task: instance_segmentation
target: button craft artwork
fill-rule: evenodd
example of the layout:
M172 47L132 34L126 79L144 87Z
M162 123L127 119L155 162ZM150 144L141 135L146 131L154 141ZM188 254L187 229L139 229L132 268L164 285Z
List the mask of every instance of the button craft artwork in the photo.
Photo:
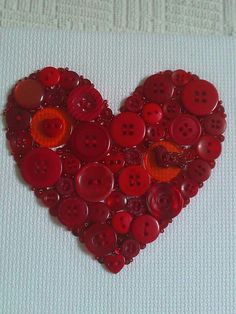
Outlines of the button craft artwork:
M88 251L111 272L117 273L143 251L146 245L156 240L164 230L189 203L210 176L215 164L215 160L220 156L226 123L226 115L217 91L213 84L189 72L182 70L160 72L150 76L124 101L119 114L115 115L94 85L89 80L69 69L46 67L17 82L10 93L4 113L6 121L6 134L11 152L20 170L22 177L49 211L55 217L85 245Z

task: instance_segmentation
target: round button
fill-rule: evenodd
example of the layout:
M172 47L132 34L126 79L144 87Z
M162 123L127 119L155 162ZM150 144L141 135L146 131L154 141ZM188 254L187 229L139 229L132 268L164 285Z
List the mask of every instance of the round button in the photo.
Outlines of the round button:
M117 255L108 255L104 257L104 263L108 270L115 274L119 272L124 266L125 265L125 261L124 257L120 254L115 254Z
M165 117L172 119L178 115L179 115L181 111L181 107L179 103L176 99L170 99L170 100L166 102L163 106L163 113Z
M79 85L79 76L76 72L72 71L70 71L64 70L66 71L62 71L60 77L60 85L65 89L69 91L75 88Z
M41 103L43 101L44 95L44 90L42 86L38 81L30 79L24 79L26 80L19 81L15 87L14 90L14 97L17 103L22 107L28 109L34 109L38 107Z
M135 148L131 148L126 150L125 151L124 153L125 157L125 161L127 165L137 165L142 163L142 153L139 149Z
M88 214L88 208L86 203L81 199L77 197L70 197L65 199L64 199L59 203L58 210L58 217L61 223L68 227L69 229L73 229L74 228L79 227L86 221Z
M217 139L212 136L208 135L206 135L201 137L197 145L197 150L199 157L207 161L211 161L219 157L221 153L221 142Z
M114 179L113 174L107 167L102 164L96 163L90 163L83 167L78 173L76 177L76 188L77 192L81 197L87 201L96 202L103 200L110 194L113 188L114 183Z
M55 86L60 80L60 73L58 69L54 67L49 66L42 69L39 73L39 79L44 86L49 87Z
M179 114L172 122L170 126L170 134L173 139L177 144L182 145L191 145L197 142L201 134L202 128L201 130L201 125L198 119L191 115L187 114Z
M191 74L184 71L184 70L179 69L175 71L172 74L171 79L172 77L172 83L173 81L174 85L179 86L183 86L187 84L190 80L191 78Z
M131 223L133 218L128 212L124 211L119 211L121 212L117 212L112 218L112 225L115 231L120 234L124 234L128 233L130 226Z
M211 168L209 164L205 161L201 159L196 159L189 164L187 170L189 175L191 179L199 183L201 183L207 180L210 176L211 172Z
M138 197L136 198L129 198L128 201L127 205L127 209L130 213L131 215L138 216L147 212L147 208L146 201L144 197L138 198Z
M81 164L79 160L72 154L68 153L69 154L65 154L62 158L62 171L64 174L75 175L77 174L81 166Z
M44 205L50 208L50 207L54 207L58 202L60 198L59 194L53 189L48 189L50 190L43 191L40 197L41 200Z
M22 130L14 134L14 137L10 138L10 147L14 155L20 154L19 155L23 156L32 149L32 139L30 135L27 131Z
M207 81L203 80L194 80L187 84L184 88L182 95L182 100L185 107L189 112L196 115L203 116L209 114L213 111L217 104L219 99L217 90L216 89L213 84Z
M146 127L145 129L145 124L142 118L136 114L131 112L123 112L115 117L112 122L111 125L111 133L112 137L117 144L123 147L130 147L138 145L143 139L144 139Z
M150 215L147 214L136 217L131 224L131 232L135 240L142 244L146 244L155 241L159 234L160 230L158 222L155 218Z
M146 133L146 137L149 141L154 142L160 141L160 140L164 138L165 134L165 132L164 127L160 124L156 124L152 125L149 125L147 128Z
M82 123L77 126L74 130L71 137L71 145L74 152L76 156L80 159L88 162L93 161L98 161L104 158L108 151L110 147L110 138L107 130L103 127L95 123L86 122L88 123Z
M150 183L150 179L148 174L146 170L141 166L127 166L129 167L124 168L120 174L118 179L120 188L123 193L130 196L140 196L144 194L148 188Z
M56 183L60 177L62 168L61 161L58 155L53 151L47 148L37 148L32 150L25 155L21 161L20 166L21 172L24 179L28 184L36 188L41 188L48 187Z
M211 135L215 135L217 136L223 134L226 128L226 121L224 116L220 113L213 113L205 118L203 124L206 132L210 134Z
M172 97L174 91L174 87L172 82L170 78L168 76L158 73L160 74L155 74L147 78L144 84L144 94L147 99L152 102L160 104L164 103Z
M91 121L98 117L101 112L103 108L103 100L101 95L100 94L93 86L89 85L84 85L76 88L72 90L68 97L67 104L68 109L71 114L76 120L85 121Z
M117 238L116 234L113 229L112 227L111 227L107 224L95 224L86 229L84 233L85 244L88 250L92 253L97 257L101 257L110 253L115 249Z
M189 198L193 197L198 193L199 185L195 182L189 178L184 178L180 184L181 193L186 197Z
M130 238L124 241L121 247L121 254L128 260L129 260L134 257L138 255L140 251L140 243L135 240Z
M105 203L101 202L93 202L95 203L90 203L88 204L89 210L89 221L92 223L102 223L106 221L109 217L109 210Z
M59 194L63 196L68 196L72 194L75 191L74 182L71 178L61 177L56 184L56 189Z
M110 195L107 197L106 202L107 206L113 211L116 211L121 210L125 207L127 203L127 199L125 195L118 191L112 191Z
M26 129L29 127L30 123L30 119L31 117L29 112L25 110L15 106L8 109L6 113L6 122L8 127L13 130L21 130Z
M104 164L114 173L118 172L124 165L125 164L124 155L122 152L112 152L112 153L104 158Z
M145 122L149 124L155 124L159 122L162 118L163 114L161 106L155 103L148 103L144 105L142 113L142 116Z
M143 107L144 103L143 99L140 96L136 95L132 95L125 100L124 105L124 109L128 111L137 113L141 111Z

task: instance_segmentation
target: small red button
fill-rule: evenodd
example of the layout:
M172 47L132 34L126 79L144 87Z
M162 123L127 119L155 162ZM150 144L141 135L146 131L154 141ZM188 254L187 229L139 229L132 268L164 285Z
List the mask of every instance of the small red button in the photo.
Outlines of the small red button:
M118 172L124 165L125 164L124 155L122 152L113 152L104 158L104 164L114 173Z
M108 219L109 215L109 210L105 203L101 202L93 202L95 203L90 203L88 204L89 210L89 221L92 223L102 223L104 222Z
M69 91L75 88L79 85L79 76L76 72L72 71L68 71L66 70L62 72L60 78L60 83L63 88Z
M142 116L145 122L149 124L155 124L159 122L162 118L163 114L161 106L155 103L148 103L144 105L142 113Z
M173 72L171 77L174 84L174 85L179 86L183 86L187 84L190 80L191 78L191 74L184 71L184 70L179 69Z
M111 125L111 133L112 137L116 143L123 147L130 147L138 145L143 139L145 135L145 124L142 118L136 114L131 112L123 112L115 117L112 122Z
M199 157L207 161L211 161L219 157L221 153L221 142L217 139L212 136L208 135L206 135L201 137L197 145L197 150Z
M50 207L54 207L58 202L60 198L59 194L53 189L48 189L50 190L43 191L40 197L41 200L44 205L50 208Z
M128 111L137 113L141 111L143 107L144 103L143 99L140 96L136 95L132 95L125 100L124 105L124 109Z
M26 129L29 127L30 123L30 113L27 111L18 107L14 106L14 107L9 108L6 113L6 119L7 125L10 129L15 130L21 130Z
M146 137L149 141L153 142L157 142L164 138L165 134L165 132L164 127L160 124L156 124L154 125L149 125L147 128L146 133Z
M81 166L79 159L77 159L73 154L67 153L69 154L65 154L62 158L62 171L64 174L75 175L77 174Z
M121 254L118 254L114 255L108 255L104 257L104 263L108 270L115 274L119 272L123 268L125 264L125 260L123 256Z
M177 116L181 111L181 107L178 101L174 99L171 99L165 103L163 107L163 112L164 116L171 119Z
M184 178L180 184L180 188L183 195L184 196L188 198L194 197L198 192L199 186L197 183L189 178Z
M52 87L56 85L59 82L60 78L60 73L58 69L54 67L46 67L40 71L39 74L39 79L44 86L48 87Z
M220 135L225 132L226 126L226 122L225 117L221 114L223 113L213 113L205 118L203 124L206 132L210 134L211 135L216 135L216 136Z
M63 196L68 196L72 194L75 190L74 184L74 180L70 179L72 178L61 177L56 184L56 189L59 194Z
M133 236L138 242L142 244L146 244L155 241L159 234L160 230L158 222L153 216L147 214L136 217L131 224L131 232Z
M24 79L26 80L19 81L15 87L14 90L14 97L17 103L22 107L28 109L34 109L38 107L41 103L43 101L44 95L44 89L42 85L38 81L31 79Z
M124 151L125 161L126 165L138 165L142 163L142 153L139 149L135 148L131 148Z
M21 130L23 131L19 131L14 134L14 137L10 138L10 147L12 151L15 156L18 154L22 156L23 156L32 149L32 139L30 135L27 131Z
M83 167L78 173L76 177L76 188L77 192L81 197L87 201L96 202L103 200L109 195L113 188L114 183L114 179L113 174L107 167L102 164L98 163L90 163Z
M134 198L129 198L128 201L127 205L127 209L130 213L131 215L138 216L147 212L147 208L146 201L144 197L138 197Z
M146 170L141 166L129 166L125 168L124 168L120 174L119 177L119 184L121 191L127 195L132 196L140 196L144 194L148 188L150 183L150 178Z
M112 218L112 225L114 229L117 233L124 234L128 233L130 226L131 223L133 218L128 212L124 211L119 211L121 212L117 212Z
M118 191L112 191L110 195L107 197L106 202L107 206L113 211L123 210L127 203L127 199L125 195Z
M124 241L121 247L121 252L124 257L128 260L129 260L138 255L140 251L140 243L135 240L130 238Z
M191 179L199 183L201 183L207 180L210 176L211 172L211 168L208 162L205 161L201 159L196 159L189 164L187 170L189 175Z

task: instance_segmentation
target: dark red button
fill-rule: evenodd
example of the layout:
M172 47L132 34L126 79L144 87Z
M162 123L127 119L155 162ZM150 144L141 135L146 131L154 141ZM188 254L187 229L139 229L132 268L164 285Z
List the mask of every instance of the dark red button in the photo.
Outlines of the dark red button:
M125 164L124 155L122 152L111 152L109 155L104 158L104 164L114 173L118 172L124 165Z
M70 197L65 199L64 199L59 203L58 210L58 217L61 223L68 227L69 229L73 229L74 228L79 227L86 221L88 214L88 208L86 203L81 199L77 197Z
M108 219L109 215L109 210L105 203L101 202L93 202L95 203L90 203L88 204L89 210L89 221L92 223L102 223L104 222Z
M184 70L179 69L173 72L171 77L174 84L174 85L179 86L183 86L187 84L190 80L191 78L191 74L184 71Z
M107 197L106 202L107 206L113 211L123 210L127 203L127 199L125 195L118 191L112 191L110 195Z
M81 166L79 159L77 159L73 154L67 153L69 154L65 154L62 158L62 171L64 174L75 175L77 174Z
M44 89L40 83L38 81L30 79L24 79L26 80L19 81L15 87L14 90L14 97L17 103L22 107L28 109L34 109L38 107L41 103L43 101L44 95Z
M148 103L144 105L142 112L142 116L145 122L149 124L155 124L159 122L162 118L163 114L161 106L155 103Z
M124 257L128 260L129 260L134 257L138 255L140 251L140 243L135 240L130 238L124 241L121 247L121 252Z
M127 195L132 196L140 196L144 194L147 190L149 186L150 182L150 178L146 170L141 166L129 166L125 168L124 168L120 174L119 177L119 184L121 191Z
M29 112L18 107L15 106L8 109L6 113L6 119L7 125L10 129L15 130L21 130L26 129L29 127L30 123L30 119L31 117Z
M15 133L13 137L10 138L10 146L13 153L15 155L19 154L19 155L23 156L32 149L32 139L29 133L28 132L23 130L24 131L19 131Z
M72 90L68 97L67 104L68 109L71 114L76 120L85 121L91 121L98 117L101 112L103 108L103 101L102 97L98 91L93 87L90 85L84 85L76 88Z
M82 123L77 126L74 130L71 137L71 146L75 154L80 160L89 161L98 161L102 159L107 153L110 147L110 139L108 131L103 127L95 123L88 122L86 123Z
M40 71L39 74L39 79L44 86L48 87L52 87L56 85L60 80L60 73L58 69L54 67L46 67Z
M209 114L213 111L217 104L219 99L217 90L216 89L213 84L207 81L203 80L194 80L187 84L184 88L182 95L182 100L185 107L189 112L196 115L203 116Z
M131 232L133 236L138 242L142 244L146 244L155 241L159 234L160 230L158 222L153 216L147 214L136 217L131 224Z
M211 168L208 162L205 161L201 159L196 159L189 164L187 170L189 175L191 179L199 183L201 183L207 180L210 176L211 172Z
M97 202L105 199L111 192L113 188L114 183L114 179L113 174L107 167L102 164L98 163L90 163L83 167L78 173L76 177L76 189L78 194L85 200L93 202Z
M115 249L117 238L116 234L113 229L112 227L111 227L107 224L94 224L87 229L85 230L84 235L85 244L88 250L92 253L97 257L101 257L106 255L110 253Z
M41 200L44 205L50 208L50 207L54 207L58 202L60 198L60 197L56 190L52 189L47 190L43 191L40 197Z
M205 118L203 123L204 125L205 131L211 135L216 135L216 136L220 135L225 132L226 126L226 122L225 117L221 114L223 113L213 113Z
M74 180L70 179L72 178L61 177L56 184L56 189L59 194L63 196L68 196L72 194L75 190L74 184Z
M50 186L56 183L60 177L62 168L61 161L58 155L53 151L47 148L36 148L27 153L23 158L20 163L20 167L22 175L25 181L30 185L37 188L42 188Z
M62 72L61 71L60 82L61 86L65 89L69 91L75 88L79 85L79 76L76 72L72 71L68 71L66 70Z
M142 163L142 153L139 149L135 148L131 148L124 151L125 161L126 165L138 165Z
M115 117L112 122L111 125L111 133L112 137L116 143L123 147L130 147L138 145L143 139L145 135L145 124L142 118L136 114L131 112L123 112Z
M181 107L179 103L176 99L170 99L170 100L166 102L163 106L163 112L164 116L171 119L177 116L181 111Z
M189 178L184 178L180 184L180 188L183 195L184 196L188 198L194 197L198 192L199 186L197 183Z
M131 223L133 218L128 212L124 211L119 211L121 212L117 212L112 218L112 225L114 229L117 233L124 234L128 233L130 226Z
M191 145L197 142L201 134L202 128L201 130L201 125L198 119L195 117L191 115L187 114L179 114L172 122L170 125L170 132L171 136L176 143L182 145Z
M199 157L207 161L210 161L215 159L219 157L221 153L221 142L217 139L212 136L208 135L206 135L201 137L197 145L197 150Z
M147 208L146 201L144 197L139 197L135 198L129 198L128 201L127 205L127 209L130 213L131 215L138 216L147 212Z
M123 268L125 264L125 260L123 256L121 254L118 254L114 255L108 255L104 257L104 263L108 270L115 274L119 272Z
M153 142L157 142L164 138L165 134L165 132L164 127L160 124L156 124L154 125L149 125L147 128L146 133L146 137L149 141Z
M124 109L128 111L137 113L141 111L143 107L144 103L143 99L140 96L136 95L132 95L125 100L124 105Z
M149 101L161 104L165 102L170 99L173 93L174 89L174 88L173 84L171 80L168 76L161 74L155 74L146 79L146 80L144 84L144 94L145 96Z

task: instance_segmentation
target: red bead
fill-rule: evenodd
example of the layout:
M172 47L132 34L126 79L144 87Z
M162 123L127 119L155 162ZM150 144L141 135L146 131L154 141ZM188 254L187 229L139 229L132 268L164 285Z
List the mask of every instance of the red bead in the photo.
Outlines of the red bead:
M124 109L128 111L137 113L141 111L143 107L144 103L143 99L139 96L134 94L126 99L124 103Z
M186 179L183 179L180 185L180 188L182 195L188 198L194 197L198 192L199 186L196 182L188 178L184 178Z
M75 190L74 184L74 180L67 178L61 177L56 184L56 189L59 194L63 196L68 196L72 194Z
M131 238L125 240L122 245L121 248L121 252L124 257L128 260L129 260L134 257L138 255L140 251L140 246L139 242Z
M79 80L80 82L79 76L76 72L72 71L69 71L65 70L61 72L60 81L60 85L65 89L69 91L75 88L79 85Z
M10 108L6 111L6 121L8 128L12 129L13 130L20 130L27 129L29 126L31 117L29 112L25 110L15 106Z
M218 158L220 156L221 152L221 142L217 139L212 136L208 135L205 135L200 138L198 143L197 146L197 150L199 157L207 161L211 161Z
M226 122L225 117L221 114L223 113L213 113L205 118L203 124L206 132L210 134L211 135L216 135L216 136L220 135L225 132L226 126Z
M210 176L211 172L211 168L209 164L205 161L201 159L197 159L188 164L187 170L189 175L191 179L199 183L201 183L207 180Z
M123 210L127 203L127 199L125 195L118 191L112 191L110 195L106 198L106 205L113 211Z
M164 116L171 119L175 117L180 113L181 113L181 107L179 103L176 99L171 99L165 103L163 107L163 112Z
M142 112L142 116L145 122L149 124L155 124L159 122L162 118L163 114L161 106L155 103L148 103L144 105Z
M58 193L54 189L51 189L43 191L41 195L40 194L40 198L44 205L48 207L54 207L58 202L60 197Z
M134 219L131 225L131 232L135 240L142 244L146 244L155 241L159 234L160 230L158 222L153 216L146 214L142 215L135 218Z
M190 80L191 78L191 74L184 71L184 70L179 69L175 71L172 74L171 79L172 77L172 83L173 81L174 85L179 86L183 86L187 84Z
M122 152L111 152L109 155L104 158L104 164L114 173L118 172L124 165L125 164L124 155Z
M130 213L131 215L138 216L147 212L147 207L145 198L141 197L137 198L129 198L128 201L127 205L127 209Z
M114 215L112 218L112 225L115 231L120 234L124 234L128 233L130 226L131 223L133 218L128 212L124 211L120 211L115 214Z
M140 150L136 148L131 148L127 150L126 149L124 153L125 157L125 161L127 165L140 165L142 162L142 154Z
M64 155L62 159L62 172L65 174L73 175L77 174L81 166L80 160L76 158L73 154L68 153Z
M125 265L125 261L124 257L120 254L115 254L117 255L108 255L104 257L104 263L108 270L115 274L121 271L121 270L124 266Z
M24 79L26 80L19 81L15 87L14 90L14 97L17 103L22 107L28 109L34 109L38 107L42 102L44 97L44 89L40 83L38 81L30 79Z
M48 87L52 87L56 85L59 82L60 78L60 74L59 70L55 68L50 66L51 67L46 67L39 72L39 79L44 86Z
M99 202L93 202L95 203L90 203L88 204L89 212L89 218L88 218L91 223L102 223L106 221L109 217L109 210L105 203Z
M149 141L153 142L157 142L164 138L165 134L165 131L162 125L160 124L155 124L153 125L149 125L147 128L146 133L146 137Z

